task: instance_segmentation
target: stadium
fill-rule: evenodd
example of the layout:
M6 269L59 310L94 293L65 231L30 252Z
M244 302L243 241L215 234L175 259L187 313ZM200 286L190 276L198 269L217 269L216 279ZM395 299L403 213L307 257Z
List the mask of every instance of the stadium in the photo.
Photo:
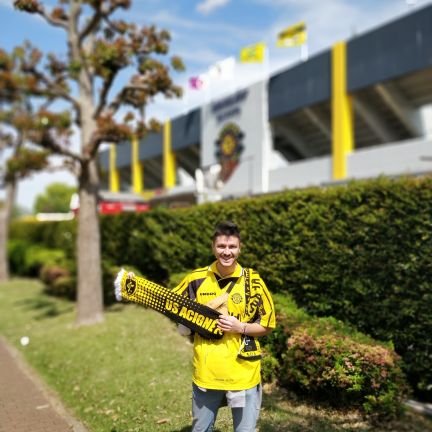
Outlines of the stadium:
M423 175L432 171L432 4L370 31L334 45L327 50L217 100L212 100L184 114L165 122L160 133L152 133L141 140L137 139L111 146L99 154L104 187L114 198L119 193L141 197L156 204L186 205L250 195L271 193L287 189L334 184L346 181L380 176ZM275 151L284 161L283 166L271 167L270 156Z

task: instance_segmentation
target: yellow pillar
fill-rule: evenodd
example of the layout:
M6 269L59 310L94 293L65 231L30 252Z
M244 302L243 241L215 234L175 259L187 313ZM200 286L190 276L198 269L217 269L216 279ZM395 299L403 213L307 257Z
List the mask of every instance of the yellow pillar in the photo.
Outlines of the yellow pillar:
M346 46L346 42L339 42L334 45L332 49L332 157L333 163L332 176L334 180L338 180L346 178L348 174L347 165L347 156L353 151L354 145L353 119L352 102L351 98L347 93L347 73Z
M143 190L143 167L139 159L139 141L138 136L134 135L131 141L131 148L132 152L131 156L132 162L131 166L132 170L132 184L134 193L140 194Z
M171 121L167 120L164 125L163 136L163 187L167 189L174 187L176 183L176 167L175 156L172 150L171 127Z
M116 152L117 149L115 144L111 144L110 146L109 165L109 183L110 191L113 192L119 192L120 190L120 175L119 171L116 167L116 161L117 157Z

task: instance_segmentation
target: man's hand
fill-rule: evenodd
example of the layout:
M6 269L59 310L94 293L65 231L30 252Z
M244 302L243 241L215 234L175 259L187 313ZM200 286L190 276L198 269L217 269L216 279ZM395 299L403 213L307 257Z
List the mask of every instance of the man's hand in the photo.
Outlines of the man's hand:
M236 333L243 333L244 328L245 324L240 322L236 317L228 315L221 315L218 320L218 328L225 332Z

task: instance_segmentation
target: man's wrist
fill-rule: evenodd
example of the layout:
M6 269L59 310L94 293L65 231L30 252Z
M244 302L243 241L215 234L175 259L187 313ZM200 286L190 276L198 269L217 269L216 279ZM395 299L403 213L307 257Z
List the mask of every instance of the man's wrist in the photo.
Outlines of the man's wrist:
M245 335L246 335L246 333L247 323L243 323L242 330L242 334Z

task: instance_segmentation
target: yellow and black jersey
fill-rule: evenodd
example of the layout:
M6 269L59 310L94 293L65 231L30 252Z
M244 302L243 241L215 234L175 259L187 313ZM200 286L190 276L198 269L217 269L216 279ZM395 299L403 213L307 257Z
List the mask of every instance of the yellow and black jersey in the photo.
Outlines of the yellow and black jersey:
M223 278L218 274L215 261L212 265L192 271L174 290L175 293L184 295L203 304L208 304L225 294L227 313L246 323L258 323L267 328L275 328L275 313L272 298L264 282L256 271L241 267L238 263L233 274L228 277ZM196 385L209 389L232 390L241 390L250 388L260 383L260 361L251 361L237 357L241 349L242 339L240 334L225 333L223 338L215 341L206 339L196 334L194 340L193 380Z

